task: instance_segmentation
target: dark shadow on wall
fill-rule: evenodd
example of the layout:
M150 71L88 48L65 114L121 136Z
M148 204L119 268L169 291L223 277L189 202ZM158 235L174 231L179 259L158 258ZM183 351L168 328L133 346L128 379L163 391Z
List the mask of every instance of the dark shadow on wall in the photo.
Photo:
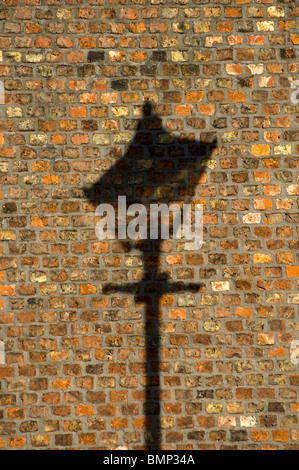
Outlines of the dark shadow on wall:
M196 189L205 170L204 160L209 159L217 142L200 142L184 138L176 138L169 132L164 129L161 118L152 113L151 103L144 103L143 108L143 115L138 124L135 136L124 155L119 157L109 171L103 174L91 188L84 188L85 195L95 208L102 203L112 204L117 210L118 196L126 196L127 207L134 203L143 204L149 211L149 204L174 203L186 204L197 198ZM169 309L167 297L175 293L183 293L187 291L198 292L201 286L198 282L186 283L182 280L172 281L172 270L161 265L161 254L176 254L176 244L179 240L164 241L159 230L159 238L155 240L150 239L133 241L121 240L122 251L138 250L142 257L142 271L141 278L135 282L125 282L103 285L103 293L107 295L116 292L128 293L134 295L135 305L144 307L145 338L145 359L146 363L143 411L145 416L146 428L144 435L144 442L147 450L158 450L161 445L161 385L160 381L161 359L161 349L163 337L160 326L160 321L163 317L163 310Z

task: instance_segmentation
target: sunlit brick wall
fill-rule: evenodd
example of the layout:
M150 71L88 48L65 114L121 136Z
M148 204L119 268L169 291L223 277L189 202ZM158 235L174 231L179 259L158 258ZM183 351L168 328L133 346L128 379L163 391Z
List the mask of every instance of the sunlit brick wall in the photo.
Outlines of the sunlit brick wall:
M0 80L4 83L5 103L0 105L0 174L2 219L0 229L0 339L3 343L0 368L0 449L112 448L125 445L129 449L155 448L170 449L298 449L298 366L290 351L298 333L298 225L299 96L298 29L299 6L292 0L173 0L0 0ZM178 282L202 283L198 291L163 292L153 318L145 319L144 301L133 292L103 291L106 283L138 283L145 269L138 249L131 251L118 242L99 241L95 235L94 207L84 192L122 158L135 135L144 102L151 102L154 114L161 118L168 139L158 145L171 144L172 139L217 144L199 177L192 167L186 172L185 195L197 184L193 197L204 206L204 245L195 253L182 252L173 241L165 241L158 256L147 261ZM152 383L146 376L146 339L153 322L158 323L160 360L152 363ZM160 415L144 410L150 393L151 405L160 404ZM150 431L153 419L159 420L158 433ZM136 182L133 173L131 183L146 189L143 181Z

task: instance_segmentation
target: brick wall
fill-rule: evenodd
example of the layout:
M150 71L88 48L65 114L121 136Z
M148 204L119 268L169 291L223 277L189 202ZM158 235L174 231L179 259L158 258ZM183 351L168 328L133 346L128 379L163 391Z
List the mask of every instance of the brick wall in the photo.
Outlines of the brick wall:
M5 104L0 104L0 171L2 220L0 230L0 340L4 342L0 367L0 449L112 448L125 445L130 449L298 449L297 365L290 352L298 330L298 183L298 101L291 84L299 79L298 47L298 6L291 0L173 0L0 0L0 77L5 87ZM98 200L115 202L117 192L148 203L153 200L201 203L204 208L204 245L196 252L189 252L176 239L154 242L100 241L95 237L95 208Z

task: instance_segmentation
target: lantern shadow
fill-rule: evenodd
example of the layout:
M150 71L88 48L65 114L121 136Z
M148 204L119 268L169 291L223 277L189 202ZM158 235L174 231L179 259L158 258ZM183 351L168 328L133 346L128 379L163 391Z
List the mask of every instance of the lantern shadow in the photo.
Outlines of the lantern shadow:
M216 141L206 142L199 142L186 137L177 138L163 127L163 123L160 117L152 113L152 105L146 102L143 106L143 115L136 127L136 133L124 155L119 155L117 148L111 150L112 156L116 157L113 165L90 187L84 189L84 193L94 208L103 203L110 204L117 209L118 196L126 196L127 207L135 203L143 204L148 209L150 204L169 203L175 202L182 204L197 200L196 189L203 179L207 161L216 147ZM160 322L164 316L164 310L173 308L173 294L198 291L205 286L195 280L185 283L182 264L182 279L173 280L173 269L162 265L161 256L181 255L176 249L177 240L163 240L160 235L156 240L149 239L133 241L119 239L116 243L116 252L133 253L136 249L142 255L142 269L136 269L136 282L126 278L124 282L108 282L102 285L102 291L105 296L115 293L127 293L134 296L135 307L144 308L145 349L143 358L146 364L143 379L143 413L145 418L144 439L145 449L159 450L162 443L161 409L162 389L160 373L163 369L161 354L161 348L167 348ZM175 265L176 261L169 261L169 266ZM166 370L170 374L174 371Z

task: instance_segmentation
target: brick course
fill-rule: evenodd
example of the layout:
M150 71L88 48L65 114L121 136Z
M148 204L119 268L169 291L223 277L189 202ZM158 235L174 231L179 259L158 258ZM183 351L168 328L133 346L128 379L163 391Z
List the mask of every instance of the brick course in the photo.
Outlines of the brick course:
M2 221L0 228L0 339L5 343L5 362L0 365L0 449L113 449L120 445L133 449L149 448L202 450L247 449L298 449L298 366L291 361L290 346L298 337L299 271L298 265L299 205L298 163L299 159L298 103L292 99L292 83L299 78L298 47L299 7L290 0L193 0L114 0L80 1L0 0L0 77L5 87L5 103L0 105L0 172ZM121 187L126 177L128 196L133 187L137 198L177 198L204 204L204 245L197 253L188 253L174 240L164 240L156 252L117 241L99 241L95 235L94 203L85 191L106 177L105 189ZM143 118L144 103L151 103L153 115L139 148L155 147L155 168L150 168L142 153L129 154L138 124ZM192 159L178 168L176 150L198 145L212 150L197 169ZM136 288L152 281L155 288L166 285L166 278L175 284L173 291L145 290L137 293ZM181 171L183 178L175 190L164 182L179 181Z

